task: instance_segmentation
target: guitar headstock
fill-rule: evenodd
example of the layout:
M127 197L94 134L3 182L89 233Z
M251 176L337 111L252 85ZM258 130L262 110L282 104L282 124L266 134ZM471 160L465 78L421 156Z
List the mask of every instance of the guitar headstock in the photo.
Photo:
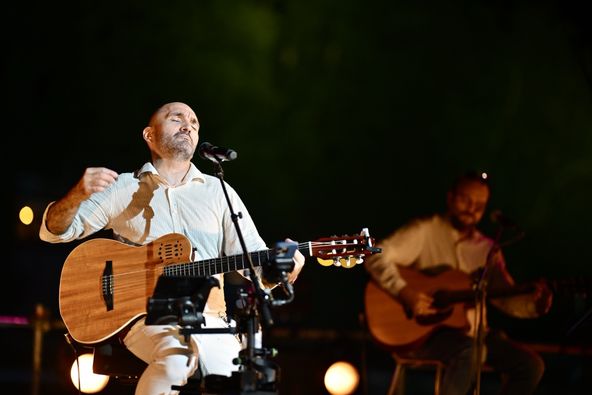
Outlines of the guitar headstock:
M312 256L316 257L318 262L324 266L329 266L333 265L348 268L354 267L355 265L360 264L364 261L364 257L370 255L381 252L380 248L374 246L374 239L370 237L368 229L364 227L359 235L353 235L335 236L317 239L311 243L310 247Z

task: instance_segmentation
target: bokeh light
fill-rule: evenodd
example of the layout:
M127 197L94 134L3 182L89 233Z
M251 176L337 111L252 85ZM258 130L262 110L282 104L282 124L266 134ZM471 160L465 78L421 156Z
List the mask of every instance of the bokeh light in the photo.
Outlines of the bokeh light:
M34 214L32 209L28 206L23 206L25 207L22 207L19 213L19 218L22 223L26 225L28 225L32 223L34 218Z
M90 394L92 393L96 393L104 389L109 380L109 376L96 374L94 373L92 368L93 362L93 354L87 353L79 356L78 358L79 364L75 360L72 365L70 375L74 386L82 392ZM80 373L80 389L79 386L79 371Z
M359 375L357 369L350 363L343 361L338 361L331 365L326 372L324 379L325 388L333 395L351 395L356 389L359 382Z

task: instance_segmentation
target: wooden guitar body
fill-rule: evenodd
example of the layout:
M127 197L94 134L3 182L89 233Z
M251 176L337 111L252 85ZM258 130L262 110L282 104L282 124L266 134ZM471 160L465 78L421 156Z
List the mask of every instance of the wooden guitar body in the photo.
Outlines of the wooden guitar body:
M386 347L402 348L413 347L425 340L428 336L438 329L444 327L463 329L468 328L465 305L457 303L441 309L436 315L417 318L408 316L402 304L394 297L373 281L369 281L365 290L365 309L367 324L370 332L374 339ZM462 291L470 288L471 282L468 275L457 270L447 270L433 275L429 275L416 270L400 266L398 271L410 286L431 296L438 291L447 290L457 290Z

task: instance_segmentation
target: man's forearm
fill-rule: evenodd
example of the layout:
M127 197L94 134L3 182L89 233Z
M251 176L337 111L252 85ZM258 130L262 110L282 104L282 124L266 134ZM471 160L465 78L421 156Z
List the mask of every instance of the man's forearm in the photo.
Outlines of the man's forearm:
M61 199L57 201L49 207L46 218L46 228L52 233L58 235L64 233L72 223L75 216L83 200L75 194L69 193Z

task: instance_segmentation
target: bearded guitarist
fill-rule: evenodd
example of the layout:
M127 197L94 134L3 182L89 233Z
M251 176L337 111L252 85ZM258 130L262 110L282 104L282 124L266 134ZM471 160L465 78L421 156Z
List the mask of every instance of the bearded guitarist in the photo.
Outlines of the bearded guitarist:
M503 393L527 395L534 392L544 372L543 359L534 352L513 342L502 332L488 327L484 310L486 303L475 303L473 287L475 278L487 279L487 293L502 290L509 291L488 301L504 312L518 318L535 318L547 312L551 306L552 294L543 282L509 297L517 286L506 268L503 254L495 242L477 229L490 197L490 186L485 174L468 173L456 178L447 193L445 212L413 220L378 243L383 252L368 258L365 265L371 276L366 291L366 313L370 333L383 345L402 350L415 357L442 360L446 365L441 395L466 395L475 383L475 378L479 364L475 363L475 335L478 328L483 335L481 361L486 360L488 365L505 375ZM450 298L442 298L438 291L448 291Z

